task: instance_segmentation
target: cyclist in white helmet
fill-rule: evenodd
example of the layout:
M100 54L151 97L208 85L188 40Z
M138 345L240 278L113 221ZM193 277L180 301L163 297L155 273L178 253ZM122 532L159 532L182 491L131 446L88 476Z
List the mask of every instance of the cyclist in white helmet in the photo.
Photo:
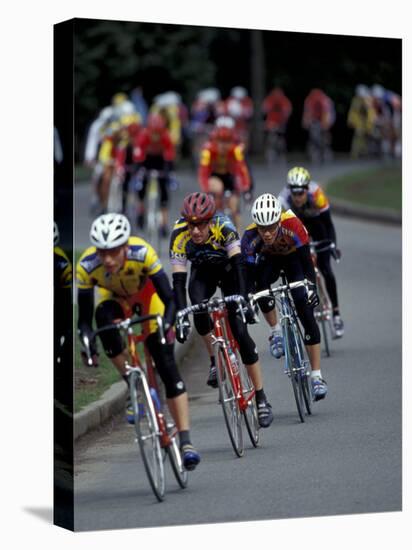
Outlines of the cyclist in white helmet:
M301 221L290 210L283 212L279 201L273 194L265 193L257 198L253 204L251 213L254 223L248 226L242 238L241 245L243 259L246 265L249 290L253 292L266 289L278 279L281 270L284 271L289 282L307 279L315 283L316 279L309 248L309 236ZM303 287L291 291L297 312L305 331L305 342L311 366L311 379L313 395L315 400L323 399L327 393L327 386L321 374L320 363L320 334L318 325L314 317L313 309L318 303L317 293L314 289L307 295ZM277 317L274 300L269 297L259 300L259 305L271 329L270 342L271 353L276 357L280 357L284 352L284 347L281 330Z
M189 470L194 469L200 460L200 456L191 444L189 428L189 412L187 392L177 367L174 355L174 333L173 326L175 314L175 306L169 280L155 251L149 243L139 237L131 236L130 224L125 215L110 213L99 216L92 224L90 234L91 247L84 251L78 262L76 272L79 312L78 327L81 340L84 334L90 338L94 314L97 328L112 323L116 320L132 316L137 310L140 315L160 314L164 319L167 345L159 345L156 322L150 321L146 343L166 390L167 403L179 432L180 445L185 467ZM100 337L105 352L127 384L126 365L129 359L126 347L118 331L101 332ZM134 416L129 397L126 406L126 416L129 423L134 423ZM92 349L94 366L98 365L97 349ZM94 290L98 296L96 310L94 306Z

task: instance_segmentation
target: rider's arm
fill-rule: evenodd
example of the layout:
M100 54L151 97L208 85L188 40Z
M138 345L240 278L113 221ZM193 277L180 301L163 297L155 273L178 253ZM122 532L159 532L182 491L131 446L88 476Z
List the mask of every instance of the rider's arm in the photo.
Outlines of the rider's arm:
M237 286L238 292L243 297L247 298L247 292L246 277L244 260L243 259L240 246L235 246L229 251L228 255L231 267L232 267L234 277L234 281Z
M314 269L313 263L310 252L310 248L308 244L306 244L296 249L296 252L298 255L302 266L304 277L308 279L315 284L316 281L316 277Z
M336 239L336 234L334 225L331 216L330 211L329 209L319 214L319 219L323 224L325 228L327 236L327 238L336 244L337 244Z
M165 306L165 310L164 315L165 323L170 326L174 324L176 309L175 303L173 297L173 292L171 287L167 276L163 269L150 276L150 278L153 283L157 293Z
M198 169L198 179L200 187L203 192L208 192L208 181L211 174L211 154L210 149L204 148L201 152L199 168Z
M172 270L173 288L174 297L176 304L177 310L185 309L187 306L186 289L187 273L186 269L179 266L173 266Z
M233 149L233 154L235 162L235 171L237 183L239 187L237 191L244 192L249 191L251 184L251 180L249 170L245 161L242 148L239 144Z

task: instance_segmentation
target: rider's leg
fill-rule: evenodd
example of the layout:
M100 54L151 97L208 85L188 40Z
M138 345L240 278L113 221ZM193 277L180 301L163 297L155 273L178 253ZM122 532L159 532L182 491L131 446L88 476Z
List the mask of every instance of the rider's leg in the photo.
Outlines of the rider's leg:
M160 209L162 221L161 221L163 229L167 232L168 222L168 213L169 193L168 189L169 183L169 178L165 176L159 177L160 199Z
M101 181L101 184L99 188L99 194L100 204L103 210L107 210L108 201L109 195L110 185L113 173L113 166L109 165L105 165Z
M215 293L217 286L216 282L211 279L210 275L198 269L192 267L189 281L188 290L189 296L192 304L198 304L204 300L208 300ZM194 321L195 327L198 333L202 337L210 359L210 368L208 384L214 387L217 385L215 360L211 334L212 324L209 314L205 312L194 316Z

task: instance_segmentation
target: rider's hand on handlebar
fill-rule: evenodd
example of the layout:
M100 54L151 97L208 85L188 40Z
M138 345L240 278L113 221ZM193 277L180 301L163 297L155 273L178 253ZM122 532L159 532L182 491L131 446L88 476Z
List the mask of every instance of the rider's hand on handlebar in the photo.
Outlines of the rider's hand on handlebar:
M318 307L319 303L319 297L318 295L315 287L310 287L307 293L307 305L312 308Z
M183 344L187 339L190 333L191 327L189 320L186 318L176 325L176 339L179 343Z
M341 257L342 257L342 253L340 249L335 247L332 251L332 254L334 258L336 261L340 261Z
M251 305L249 304L247 304L244 308L244 313L247 325L248 324L254 324L258 321L256 321L255 313Z
M83 364L87 367L99 367L99 354L98 354L95 342L92 336L93 333L92 330L83 329L79 334L82 343L81 356Z

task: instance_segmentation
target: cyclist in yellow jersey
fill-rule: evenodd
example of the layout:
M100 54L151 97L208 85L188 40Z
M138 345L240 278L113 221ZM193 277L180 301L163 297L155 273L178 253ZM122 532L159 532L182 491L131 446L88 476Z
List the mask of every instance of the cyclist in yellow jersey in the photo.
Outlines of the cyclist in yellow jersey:
M111 213L100 216L93 222L90 233L90 239L93 246L84 251L77 264L76 272L79 314L78 326L81 339L85 335L91 337L94 307L94 290L97 289L97 306L95 312L95 319L98 327L112 323L116 320L129 317L136 311L141 315L158 314L164 316L167 344L162 346L158 344L157 325L153 322L149 322L146 328L149 334L146 343L166 390L167 403L178 430L183 459L186 469L194 469L200 460L200 456L190 442L188 397L185 386L177 367L174 356L174 329L175 307L172 290L166 274L154 249L144 240L138 237L130 236L130 223L124 215ZM100 337L106 354L127 383L126 366L129 358L126 346L117 330L101 332ZM127 419L131 423L135 422L129 398L126 408ZM98 360L96 349L92 350L94 363L97 367Z

